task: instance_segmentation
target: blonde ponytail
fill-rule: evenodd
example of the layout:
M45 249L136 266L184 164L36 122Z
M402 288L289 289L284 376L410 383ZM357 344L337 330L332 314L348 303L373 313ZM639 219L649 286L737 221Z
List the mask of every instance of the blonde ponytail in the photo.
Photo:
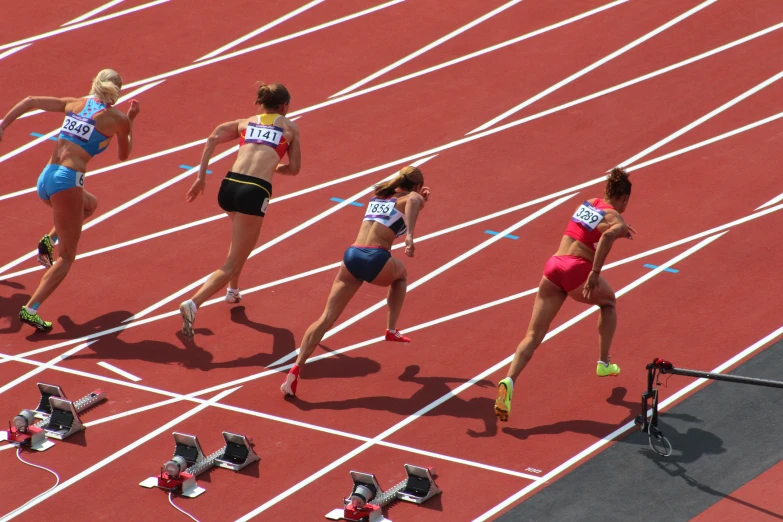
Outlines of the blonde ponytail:
M417 167L411 166L406 166L401 169L397 176L385 182L375 185L375 196L384 199L391 197L395 193L397 188L410 191L417 185L423 184L423 175Z
M118 73L111 69L105 69L100 71L93 81L92 88L89 94L94 96L99 100L108 105L112 105L116 103L119 98L122 84L122 79Z

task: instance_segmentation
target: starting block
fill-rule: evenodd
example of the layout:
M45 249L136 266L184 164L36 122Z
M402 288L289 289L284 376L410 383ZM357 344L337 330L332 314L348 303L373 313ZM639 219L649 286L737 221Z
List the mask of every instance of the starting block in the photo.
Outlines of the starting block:
M392 522L382 515L382 508L397 500L422 504L434 496L442 493L434 481L435 469L405 464L407 477L387 491L383 491L374 475L355 471L350 472L354 485L350 496L344 500L344 507L340 509L335 509L326 514L326 518L332 520L344 520L354 522Z
M225 446L206 457L196 436L174 432L175 448L173 457L162 466L159 476L146 478L139 485L146 488L157 487L164 490L180 492L183 497L194 498L205 492L205 488L198 485L195 477L214 466L238 471L261 458L253 450L249 439L245 436L223 431Z
M60 386L37 383L41 398L38 405L34 410L25 409L11 421L7 432L0 432L0 440L5 440L12 444L30 448L36 451L45 451L55 444L48 437L63 440L77 432L85 429L79 418L80 413L106 398L105 392L99 389L74 402L67 400ZM40 422L34 423L35 418L40 418Z

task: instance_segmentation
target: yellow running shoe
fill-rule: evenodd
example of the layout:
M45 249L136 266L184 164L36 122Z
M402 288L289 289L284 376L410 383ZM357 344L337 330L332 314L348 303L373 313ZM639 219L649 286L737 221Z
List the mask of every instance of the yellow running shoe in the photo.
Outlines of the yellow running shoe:
M38 245L38 262L45 267L50 267L54 262L53 254L54 252L54 246L49 235L45 235L40 241Z
M40 331L47 332L51 330L53 326L51 322L45 321L36 313L32 314L28 312L24 305L19 312L19 317L22 322L33 326Z
M602 362L598 362L596 369L596 374L601 377L611 376L615 376L619 375L620 371L620 367L616 364L610 364L606 365Z
M513 382L508 376L499 382L498 387L498 393L495 405L495 413L499 420L507 423L511 408L511 401L513 393Z

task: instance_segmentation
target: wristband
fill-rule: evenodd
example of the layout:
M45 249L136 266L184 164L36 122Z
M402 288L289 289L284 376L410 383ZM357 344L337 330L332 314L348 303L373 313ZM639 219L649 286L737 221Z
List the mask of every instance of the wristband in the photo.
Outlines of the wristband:
M593 272L594 272L598 275L600 275L600 271L597 271L593 269L593 270L590 271Z

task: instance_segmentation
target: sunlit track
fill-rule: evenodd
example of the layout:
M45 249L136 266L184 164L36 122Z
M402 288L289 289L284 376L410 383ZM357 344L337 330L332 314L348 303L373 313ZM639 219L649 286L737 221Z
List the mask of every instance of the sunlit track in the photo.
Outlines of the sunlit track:
M195 53L170 54L163 73L132 81L122 89L130 97L166 82L150 99L189 81L185 103L206 120L216 113L213 71L248 81L280 82L318 102L287 114L305 118L303 176L276 190L275 210L242 275L242 303L228 304L219 292L205 303L197 337L189 343L178 333L181 320L172 303L223 256L228 236L225 219L214 201L190 217L162 207L182 197L166 189L195 174L189 156L206 142L189 133L140 133L143 155L87 173L102 174L100 192L123 191L83 226L90 231L75 270L42 308L56 328L48 334L35 333L15 317L44 272L13 249L33 246L52 210L31 199L37 188L21 189L12 169L33 160L31 148L47 140L47 130L24 124L25 135L0 144L0 214L12 227L0 275L0 422L35 404L35 382L57 383L73 397L100 386L109 402L82 415L88 433L33 457L63 477L55 488L17 460L13 446L0 442L5 480L1 478L0 520L44 517L74 502L90 520L130 513L143 520L177 516L166 496L136 485L170 457L171 432L192 433L211 449L224 429L250 436L261 461L241 474L218 471L205 477L206 497L174 503L201 520L319 519L343 502L352 469L377 474L382 486L398 480L403 463L438 467L437 481L445 493L420 506L402 502L383 514L395 520L491 520L545 490L635 428L627 415L652 351L665 342L690 361L722 373L781 339L783 330L773 301L783 288L768 272L768 262L781 254L773 237L783 217L783 186L776 174L783 110L777 102L783 86L773 60L783 27L783 5L751 0L740 14L730 0L662 0L653 7L639 0L583 0L553 4L538 0L495 0L484 7L460 0L436 11L414 1L305 0L221 6L222 20L202 19L199 27L183 27L153 14L200 7L177 0L94 0L31 25L0 48L0 67L24 63L28 46L55 45L60 34L86 27L97 42L144 16L151 42L182 44L199 38ZM573 207L602 193L607 167L624 165L634 186L625 218L639 230L631 242L619 240L602 267L617 295L619 323L612 354L624 371L614 379L595 378L596 307L567 301L522 380L509 423L498 423L492 410L497 386L528 323L544 261L552 254ZM298 397L283 397L279 389L307 326L317 317L375 182L390 178L404 164L420 164L433 192L416 231L417 257L403 258L399 239L391 250L407 266L409 290L399 325L412 344L386 343L382 328L386 289L364 284L304 367ZM666 409L704 385L673 380L660 396ZM138 55L129 63L107 63L139 77L155 73L154 59ZM355 57L327 51L339 37L353 38ZM68 58L95 61L95 47L68 46ZM736 306L749 286L759 293L754 309ZM210 162L227 161L238 149L230 142ZM720 337L721 343L703 346L698 334ZM378 33L408 39L400 47ZM47 94L40 86L23 85L24 92ZM144 105L167 119L166 108ZM617 403L618 389L631 394Z

